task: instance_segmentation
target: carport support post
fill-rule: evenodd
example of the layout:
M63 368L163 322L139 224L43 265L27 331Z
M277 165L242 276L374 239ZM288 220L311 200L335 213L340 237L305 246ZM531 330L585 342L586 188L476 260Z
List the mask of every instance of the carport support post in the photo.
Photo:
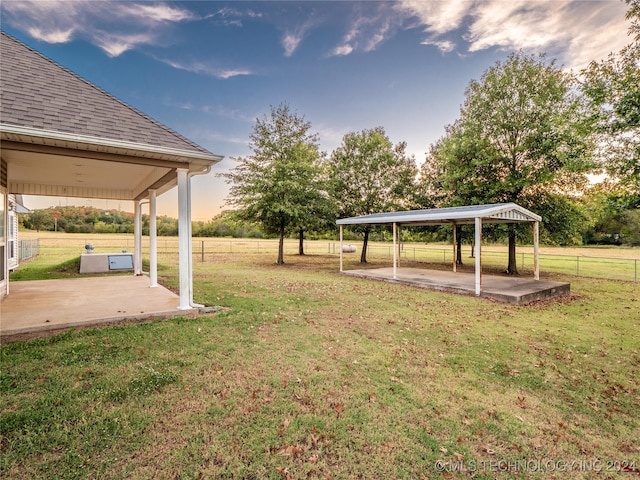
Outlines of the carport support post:
M397 261L396 235L397 227L397 225L395 221L393 224L393 278L396 279Z
M533 225L534 254L534 280L540 280L539 257L539 222L535 221Z
M482 228L482 219L479 217L475 217L475 244L476 248L475 269L475 295L480 297L482 285L482 264L481 260Z
M191 260L190 255L191 250L190 245L191 241L190 234L189 202L190 204L188 169L177 168L178 198L178 227L179 237L178 241L179 249L179 294L180 302L178 309L185 310L191 308L190 303L190 264Z
M150 253L150 266L149 270L150 282L150 287L158 287L157 278L157 210L156 206L157 192L154 188L149 191L149 231Z
M457 272L457 267L456 263L457 257L457 237L456 239L457 231L457 227L456 222L452 222L453 230L453 273Z
M142 221L141 202L135 199L134 204L134 275L142 275Z
M402 242L401 237L402 239L401 228L401 224L397 224L397 243L398 241L397 250L397 266L400 267L401 254L402 248Z
M341 223L340 228L340 253L339 251L340 259L340 272L343 272L343 226Z

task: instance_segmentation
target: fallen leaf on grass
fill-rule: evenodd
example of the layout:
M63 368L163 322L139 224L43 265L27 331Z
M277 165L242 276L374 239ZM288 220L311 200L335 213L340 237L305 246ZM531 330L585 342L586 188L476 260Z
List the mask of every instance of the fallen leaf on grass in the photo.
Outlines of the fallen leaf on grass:
M527 403L526 397L523 396L523 397L518 396L516 402L519 407L525 409L529 408L528 404Z
M291 476L289 470L286 468L281 467L283 466L279 466L275 469L282 475L285 480L293 480L294 477Z
M283 447L279 452L279 454L283 456L296 458L303 454L303 449L296 445L290 445Z
M283 424L278 433L280 437L284 436L285 432L290 424L290 420L287 418L286 417L283 421Z

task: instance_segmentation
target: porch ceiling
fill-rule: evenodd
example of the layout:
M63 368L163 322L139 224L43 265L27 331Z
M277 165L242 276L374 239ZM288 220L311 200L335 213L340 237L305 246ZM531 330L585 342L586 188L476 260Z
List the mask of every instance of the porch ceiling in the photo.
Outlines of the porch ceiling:
M15 150L7 150L4 144L2 154L8 165L8 187L10 192L19 194L133 200L154 186L162 193L175 185L175 172L172 168L109 161L81 156L72 156Z

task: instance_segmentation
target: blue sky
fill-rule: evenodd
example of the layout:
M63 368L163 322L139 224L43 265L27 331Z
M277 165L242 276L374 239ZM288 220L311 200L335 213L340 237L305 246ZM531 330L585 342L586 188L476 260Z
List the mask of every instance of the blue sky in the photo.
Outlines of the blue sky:
M321 148L329 154L339 145L344 134L382 126L394 144L403 141L420 164L429 146L444 134L445 126L456 120L467 84L496 62L517 49L533 54L544 53L565 69L578 71L591 61L601 59L630 42L625 19L626 4L619 0L490 0L470 1L446 0L287 2L223 2L211 1L139 2L83 0L36 1L2 0L2 29L50 58L211 151L226 156L210 176L193 178L193 220L209 220L223 209L228 186L214 175L234 167L233 157L250 155L248 140L256 119L269 113L269 108L284 102L311 123L312 132L319 133ZM27 197L27 207L42 208L51 205L80 204L132 210L127 202ZM170 192L159 198L159 213L177 217L176 192Z

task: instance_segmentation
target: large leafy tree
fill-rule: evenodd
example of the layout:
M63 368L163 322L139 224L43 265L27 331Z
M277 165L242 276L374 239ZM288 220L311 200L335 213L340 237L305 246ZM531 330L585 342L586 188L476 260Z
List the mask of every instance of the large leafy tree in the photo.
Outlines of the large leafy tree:
M332 154L329 163L332 195L336 204L337 213L341 217L350 217L395 210L404 210L413 207L413 188L417 171L414 158L406 155L406 143L402 142L394 146L381 126L356 133L348 133L343 138L342 144ZM371 226L366 225L362 227L364 241L360 261L366 263L367 248Z
M316 213L315 202L323 197L319 189L320 168L319 163L320 155L317 144L317 136L310 133L311 125L304 118L291 111L287 104L282 104L277 107L271 107L270 115L257 120L250 138L251 156L236 159L237 165L232 171L223 175L231 185L228 203L238 209L236 213L239 219L260 223L267 233L279 235L278 264L284 264L284 238L287 233L309 222L309 216Z
M626 0L630 7L626 17L633 21L629 31L634 41L619 52L610 54L608 58L600 62L592 62L584 72L583 90L591 101L600 160L607 173L636 195L640 195L640 2L636 0Z
M586 183L585 173L592 169L588 136L589 131L580 97L574 94L572 77L540 58L514 52L503 62L498 62L484 73L479 81L472 81L467 88L459 119L447 129L447 133L431 150L425 177L435 183L435 189L441 192L443 205L514 202L539 212L543 205L564 206L567 216L575 217L576 211L569 203L563 204L561 194L580 190ZM506 233L509 241L509 258L507 272L517 274L515 250L518 231L515 225L509 225Z

